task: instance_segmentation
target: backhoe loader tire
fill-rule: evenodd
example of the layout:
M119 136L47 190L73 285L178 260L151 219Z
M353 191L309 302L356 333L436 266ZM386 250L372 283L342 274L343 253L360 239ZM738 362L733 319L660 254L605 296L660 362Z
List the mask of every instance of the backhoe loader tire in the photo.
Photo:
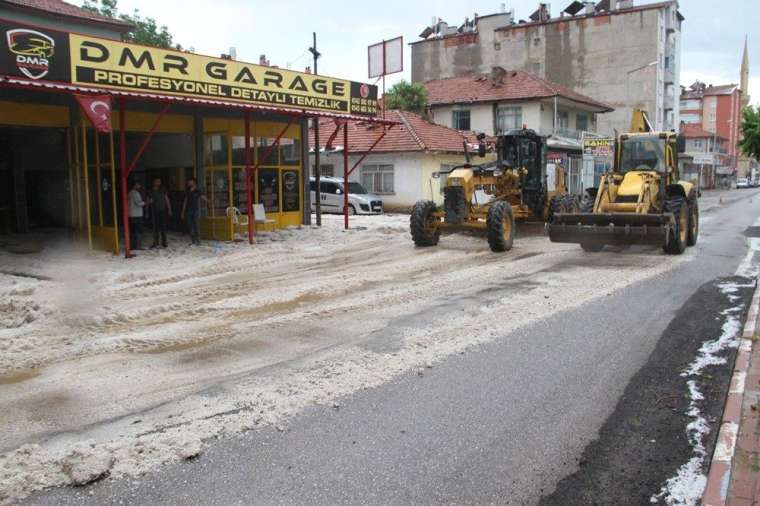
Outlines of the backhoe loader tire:
M549 211L548 222L551 223L553 222L557 214L567 212L566 207L564 196L556 195L551 198L550 202Z
M511 250L513 246L515 231L515 221L511 205L507 202L503 201L498 201L490 207L487 218L487 235L489 246L493 252L503 252Z
M601 252L604 248L604 244L596 242L592 242L581 242L580 245L584 252L595 253Z
M584 196L580 206L580 213L594 213L595 198L593 198L587 194Z
M565 213L575 214L580 211L580 205L577 198L573 195L567 194L565 197Z
M687 242L687 247L695 246L698 240L699 232L699 211L698 200L696 196L696 192L695 191L689 200L689 230Z
M440 237L440 229L432 225L435 219L432 215L437 209L436 204L431 201L418 201L415 205L410 218L410 226L411 234L416 247L428 247L437 245Z
M675 255L680 255L685 251L688 240L689 216L689 207L686 199L680 196L669 197L665 202L664 209L664 213L672 213L675 217L675 224L669 235L667 243L663 246L663 250L666 254Z

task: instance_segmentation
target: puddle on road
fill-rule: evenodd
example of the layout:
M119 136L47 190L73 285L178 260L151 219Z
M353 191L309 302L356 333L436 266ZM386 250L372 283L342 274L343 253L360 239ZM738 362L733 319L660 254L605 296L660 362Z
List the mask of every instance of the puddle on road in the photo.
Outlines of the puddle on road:
M9 374L5 375L0 375L0 386L7 385L12 385L21 383L40 376L41 372L39 369L32 369L30 370L22 371Z

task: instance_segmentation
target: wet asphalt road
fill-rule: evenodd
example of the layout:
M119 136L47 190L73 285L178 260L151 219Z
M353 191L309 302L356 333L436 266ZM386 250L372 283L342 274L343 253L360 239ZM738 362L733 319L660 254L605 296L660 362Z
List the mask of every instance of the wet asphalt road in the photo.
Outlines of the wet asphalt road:
M534 504L553 491L560 480L576 472L585 447L596 438L633 376L646 364L658 341L681 307L704 284L720 277L732 276L747 252L743 232L760 214L760 198L749 199L760 192L751 189L737 202L706 212L696 259L657 279L631 285L613 296L567 311L437 364L421 377L411 373L381 387L357 393L341 400L340 408L312 407L289 422L283 433L273 429L260 430L213 443L199 459L170 466L138 480L108 480L86 488L52 490L29 499L32 504L518 504ZM705 311L694 317L714 320L715 315ZM601 263L607 255L622 254L606 252L598 256Z

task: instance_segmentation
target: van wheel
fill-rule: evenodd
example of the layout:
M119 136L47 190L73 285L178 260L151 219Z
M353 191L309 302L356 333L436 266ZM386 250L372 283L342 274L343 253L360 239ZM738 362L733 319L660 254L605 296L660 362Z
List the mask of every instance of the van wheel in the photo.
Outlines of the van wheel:
M349 204L348 209L349 214L352 215L352 216L357 214L355 207L351 204Z

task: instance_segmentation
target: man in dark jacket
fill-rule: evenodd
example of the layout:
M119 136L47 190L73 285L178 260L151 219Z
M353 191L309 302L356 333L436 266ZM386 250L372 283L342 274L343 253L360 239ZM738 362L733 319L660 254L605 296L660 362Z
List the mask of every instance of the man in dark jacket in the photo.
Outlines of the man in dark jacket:
M171 205L168 195L163 187L159 178L154 178L151 190L148 194L153 228L153 243L151 248L157 248L159 244L159 234L161 237L161 244L163 248L167 248L167 237L168 221L172 214Z
M202 201L206 202L207 199L198 188L195 179L191 178L187 180L187 189L182 209L181 218L187 221L189 234L193 245L200 245L200 210Z

